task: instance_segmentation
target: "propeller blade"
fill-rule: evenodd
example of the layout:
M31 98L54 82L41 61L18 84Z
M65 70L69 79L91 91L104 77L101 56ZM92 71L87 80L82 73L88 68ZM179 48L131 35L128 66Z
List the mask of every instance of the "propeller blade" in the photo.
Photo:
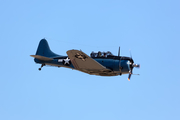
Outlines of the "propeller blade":
M120 56L120 48L119 46L118 56Z
M130 72L128 77L128 81L130 81L130 80L132 73Z
M128 81L130 81L131 76L133 73L132 74L133 67L132 67L129 72Z
M132 58L131 49L129 50L130 54L131 59Z

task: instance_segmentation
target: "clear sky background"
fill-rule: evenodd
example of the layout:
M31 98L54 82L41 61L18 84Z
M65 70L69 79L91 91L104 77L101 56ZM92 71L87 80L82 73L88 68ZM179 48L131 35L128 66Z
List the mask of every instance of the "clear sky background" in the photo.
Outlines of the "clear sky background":
M56 0L1 0L0 3L0 45L1 56L0 75L0 120L180 120L180 87L179 66L180 52L179 48L180 40L180 0L91 0L66 0L68 1ZM33 58L29 56L35 54L39 42L42 38L46 38L52 50L56 53L62 55L66 55L66 51L72 49L77 49L89 54L93 51L111 51L114 55L118 55L118 47L121 46L121 55L130 56L129 49L131 50L134 61L141 64L141 69L134 68L134 73L139 73L140 76L132 76L130 83L127 79L128 75L117 76L113 77L103 77L86 74L78 71L65 68L47 67L43 67L42 71L38 71L40 65L34 63Z

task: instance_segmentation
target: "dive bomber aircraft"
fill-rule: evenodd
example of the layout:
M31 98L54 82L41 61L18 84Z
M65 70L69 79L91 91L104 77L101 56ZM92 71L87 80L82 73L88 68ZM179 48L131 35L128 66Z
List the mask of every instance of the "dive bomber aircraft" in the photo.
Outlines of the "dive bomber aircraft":
M34 61L39 64L41 64L41 66L39 69L40 71L43 66L47 65L59 67L64 67L81 71L87 73L91 75L108 76L115 76L125 74L129 74L128 79L129 81L132 74L133 68L135 67L139 68L141 66L138 64L134 64L133 58L129 57L120 56L120 49L119 47L118 56L113 55L111 52L96 52L98 53L92 52L89 56L80 50L69 50L66 52L68 56L64 56L56 54L50 50L50 48L46 39L42 39L39 43L36 54L34 55L29 55L33 57L34 57Z

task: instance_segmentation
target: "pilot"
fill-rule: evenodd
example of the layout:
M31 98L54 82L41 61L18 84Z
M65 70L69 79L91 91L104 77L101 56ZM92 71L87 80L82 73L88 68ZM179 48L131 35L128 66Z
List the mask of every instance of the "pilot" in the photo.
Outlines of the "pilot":
M94 52L92 52L91 55L91 57L95 57Z
M104 53L103 57L107 57L106 53Z
M109 51L107 51L107 55L111 55L111 52Z
M99 50L98 54L98 57L101 57L101 52Z

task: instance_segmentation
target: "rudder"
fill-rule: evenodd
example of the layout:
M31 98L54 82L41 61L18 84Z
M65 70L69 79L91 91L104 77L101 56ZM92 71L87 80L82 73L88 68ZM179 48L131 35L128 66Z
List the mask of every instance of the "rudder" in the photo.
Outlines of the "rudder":
M39 43L36 53L36 55L38 55L48 57L56 57L60 55L56 54L50 50L50 48L46 39L42 39Z

